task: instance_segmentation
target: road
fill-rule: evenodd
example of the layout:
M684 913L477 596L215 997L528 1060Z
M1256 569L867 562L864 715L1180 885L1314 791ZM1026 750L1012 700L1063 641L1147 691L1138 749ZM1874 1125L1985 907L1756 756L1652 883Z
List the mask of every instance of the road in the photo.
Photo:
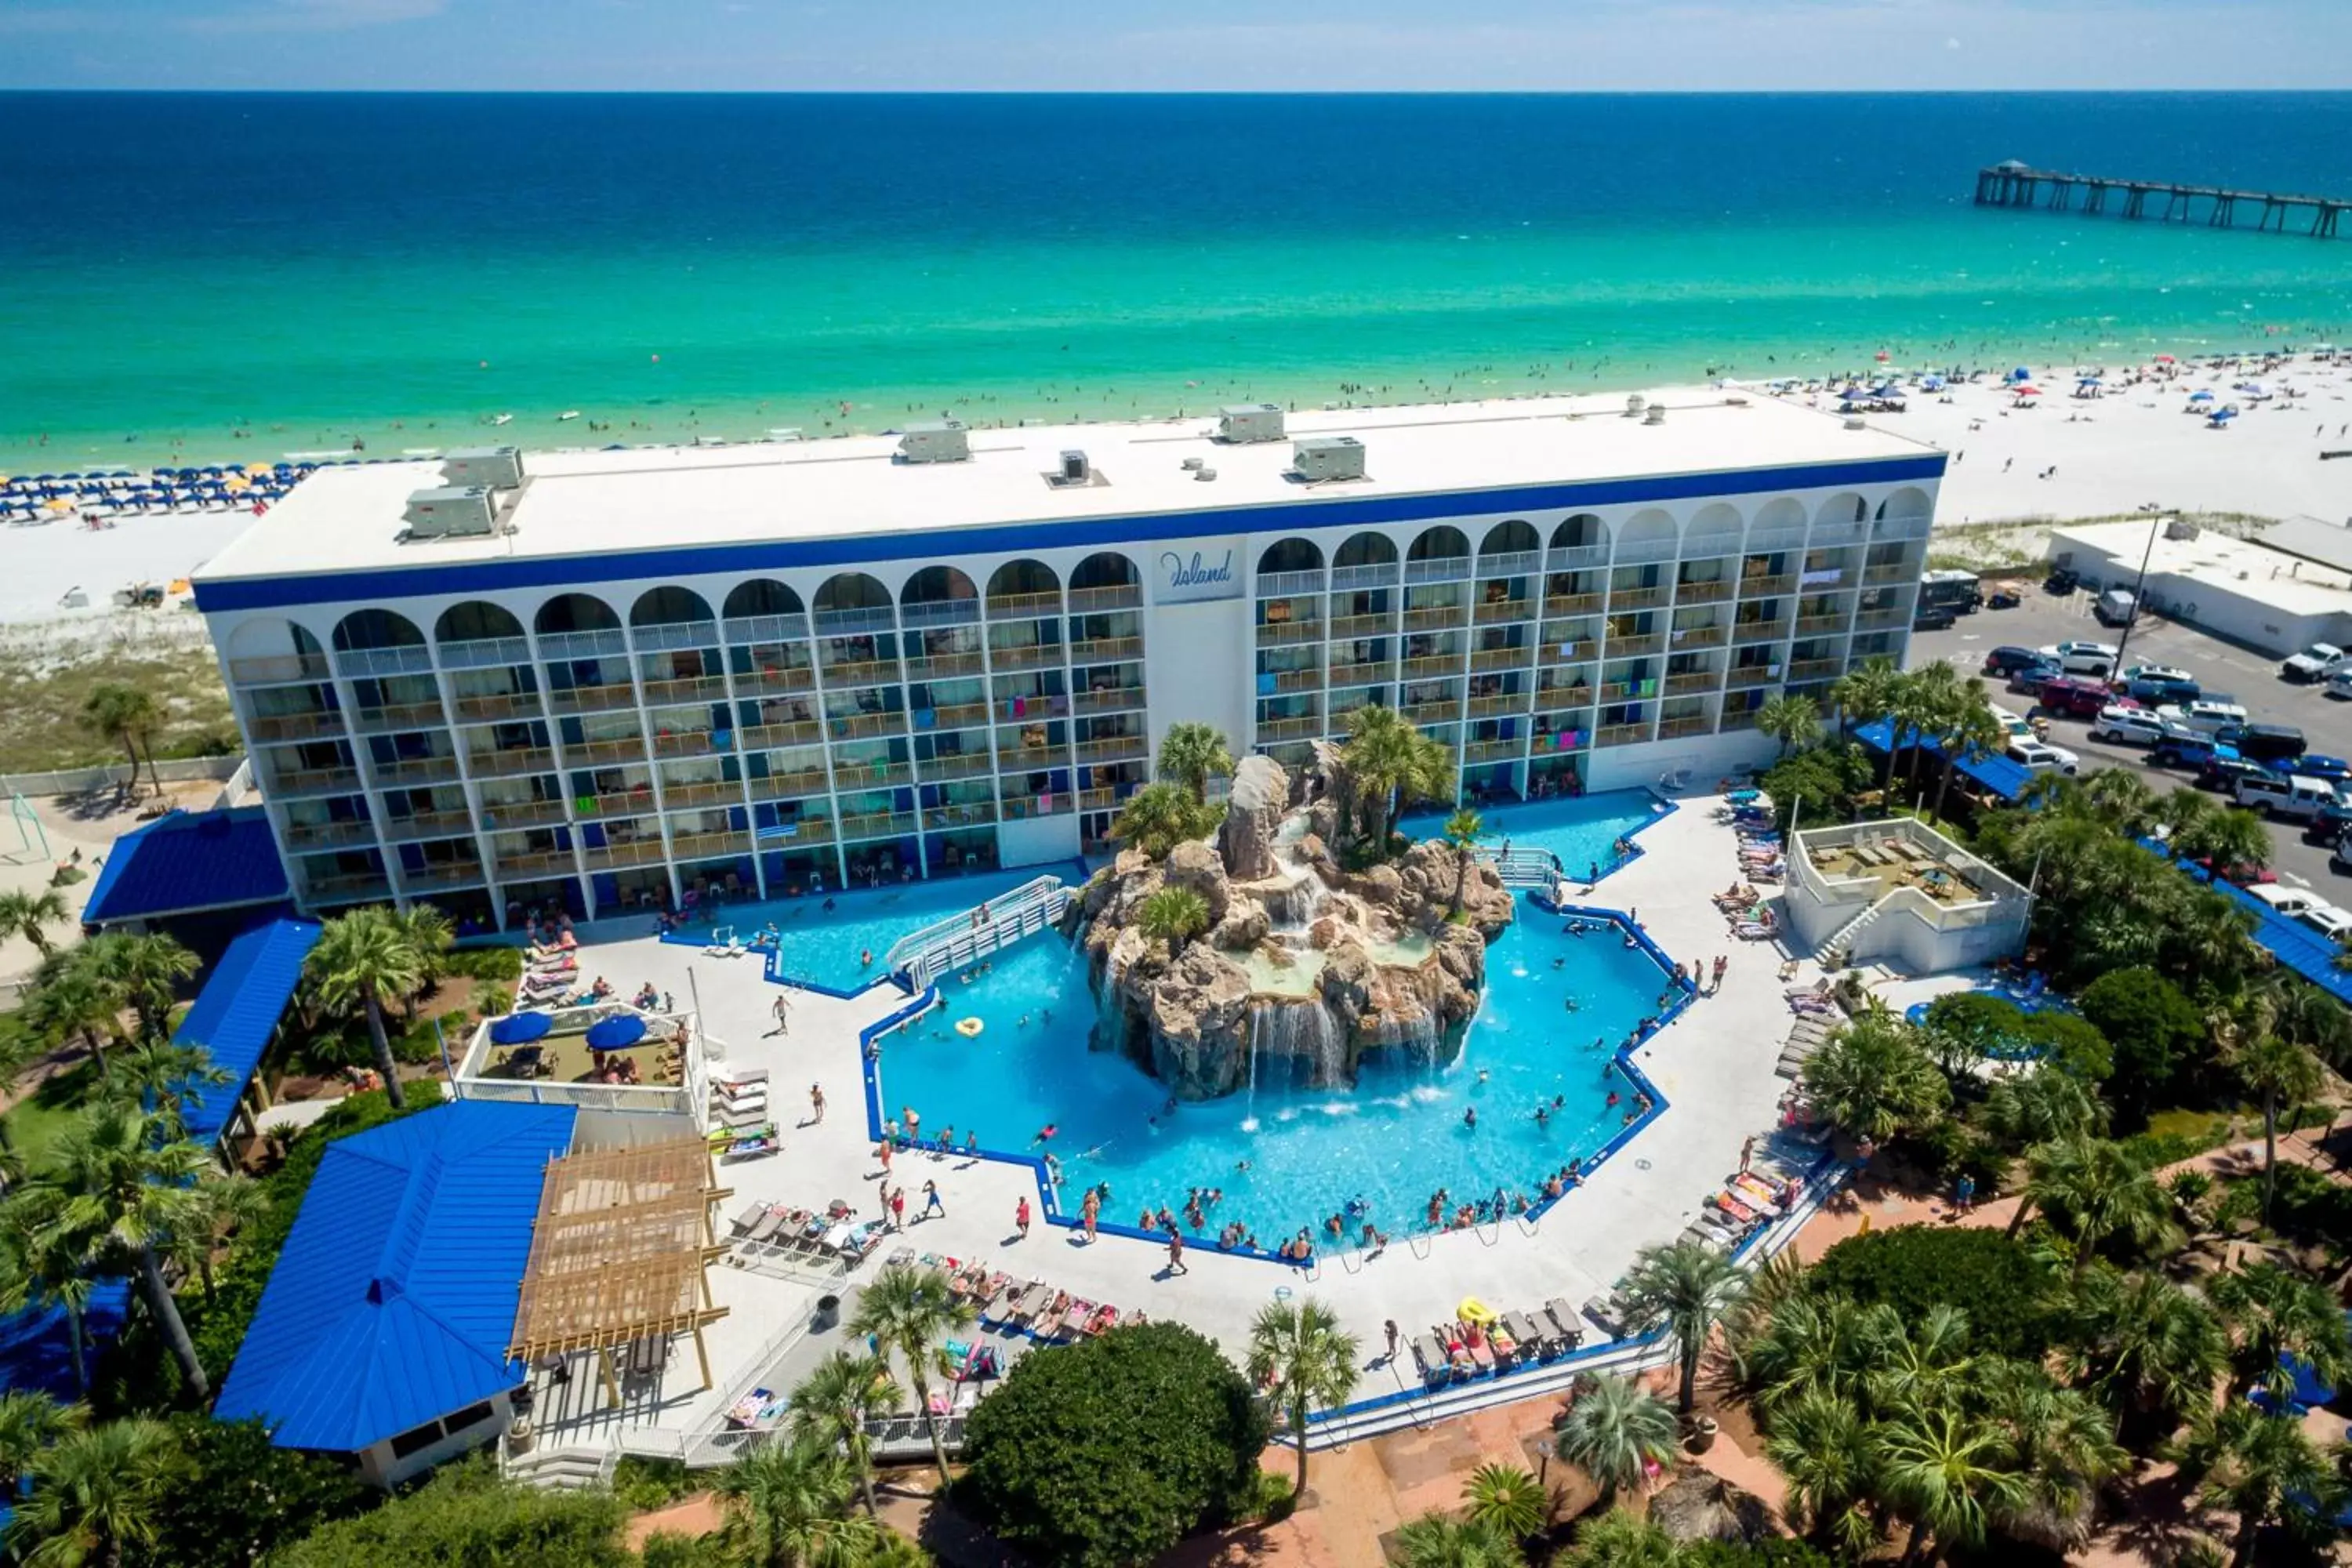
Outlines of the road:
M2143 617L2125 645L2124 664L2158 663L2185 668L2210 693L2231 694L2256 721L2293 725L2303 731L2314 753L2352 758L2352 702L2327 698L2318 685L2290 684L2278 677L2279 660L2176 624ZM2116 643L2116 632L2100 626L2089 613L2094 595L2083 591L2061 599L2029 586L2022 605L2011 610L1978 610L1948 630L1916 633L1910 645L1909 668L1943 658L1971 677L1979 673L1988 650L2004 645L2039 647L2074 637ZM2328 847L2304 842L2300 825L2283 822L2269 825L2276 849L2272 862L2283 882L2317 887L2335 902L2352 899L2352 879L2330 870ZM2084 770L2117 764L2137 770L2159 794L2192 779L2190 773L2150 768L2146 750L2089 741L2085 721L2053 715L2050 740L2081 754ZM2015 711L2025 712L2030 700L2006 691L2006 681L1987 679L1993 702Z

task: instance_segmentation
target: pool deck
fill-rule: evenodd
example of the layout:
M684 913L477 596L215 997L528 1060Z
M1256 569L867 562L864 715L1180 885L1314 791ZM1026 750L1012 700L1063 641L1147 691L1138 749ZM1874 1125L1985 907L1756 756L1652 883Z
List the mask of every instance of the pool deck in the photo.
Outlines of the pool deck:
M898 1153L889 1179L907 1189L909 1220L921 1210L923 1184L935 1181L947 1210L877 1247L846 1282L854 1290L896 1246L992 1262L1017 1277L1037 1277L1082 1297L1192 1325L1239 1355L1253 1315L1279 1291L1323 1300L1363 1342L1368 1363L1381 1352L1383 1320L1393 1318L1407 1336L1455 1316L1455 1302L1475 1295L1502 1310L1602 1295L1644 1247L1672 1239L1700 1214L1703 1198L1737 1168L1743 1140L1757 1133L1763 1161L1784 1084L1773 1068L1791 1020L1776 972L1785 954L1774 944L1735 941L1707 896L1736 878L1736 838L1708 796L1680 796L1678 810L1642 831L1643 855L1575 901L1632 910L1662 948L1703 973L1719 953L1731 961L1720 992L1698 1000L1633 1054L1668 1107L1624 1152L1538 1219L1429 1237L1395 1236L1383 1256L1323 1255L1310 1270L1221 1255L1187 1238L1187 1272L1170 1278L1163 1246L1109 1236L1086 1246L1074 1231L1045 1225L1030 1169L1003 1163ZM648 921L642 935L614 934L582 952L582 975L606 974L625 990L647 978L697 1005L729 1063L765 1068L784 1146L776 1155L721 1165L725 1217L756 1200L816 1209L843 1198L864 1218L878 1215L881 1165L866 1130L859 1034L907 1001L891 984L845 1000L793 988L789 1035L776 1036L770 1008L781 988L762 981L758 957L719 957L652 938ZM719 1265L710 1273L720 1300L733 1310L710 1334L715 1388L691 1393L691 1355L674 1361L664 1389L621 1420L677 1431L705 1426L755 1376L782 1392L820 1344L790 1344L819 1287ZM1357 1398L1418 1385L1410 1359L1368 1368ZM1024 1194L1040 1214L1026 1240L1016 1237L1013 1215ZM824 1120L810 1125L810 1083L824 1091Z

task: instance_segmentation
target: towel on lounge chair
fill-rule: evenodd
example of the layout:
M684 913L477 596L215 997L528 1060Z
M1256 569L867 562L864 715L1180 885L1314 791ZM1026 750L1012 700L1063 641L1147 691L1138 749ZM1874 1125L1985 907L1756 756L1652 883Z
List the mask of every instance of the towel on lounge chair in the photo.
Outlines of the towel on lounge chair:
M1453 1376L1454 1373L1444 1350L1433 1335L1422 1332L1412 1337L1411 1347L1424 1384L1433 1385L1444 1384Z

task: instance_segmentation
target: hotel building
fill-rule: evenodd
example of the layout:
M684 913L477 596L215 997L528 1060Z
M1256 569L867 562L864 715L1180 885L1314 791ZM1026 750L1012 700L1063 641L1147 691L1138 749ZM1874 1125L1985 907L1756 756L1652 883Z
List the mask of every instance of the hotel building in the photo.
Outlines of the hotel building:
M1391 705L1457 752L1468 796L1622 788L1685 771L1700 779L1770 754L1755 714L1776 691L1822 694L1852 663L1905 652L1944 455L1884 430L1772 402L1697 393L1297 414L1261 405L1160 424L969 430L941 423L892 436L772 444L518 455L508 448L323 468L196 574L195 584L298 902L313 913L362 901L429 900L481 921L559 904L583 919L717 889L772 898L857 879L1044 862L1097 849L1171 722L1205 720L1245 749L1296 762L1367 704Z

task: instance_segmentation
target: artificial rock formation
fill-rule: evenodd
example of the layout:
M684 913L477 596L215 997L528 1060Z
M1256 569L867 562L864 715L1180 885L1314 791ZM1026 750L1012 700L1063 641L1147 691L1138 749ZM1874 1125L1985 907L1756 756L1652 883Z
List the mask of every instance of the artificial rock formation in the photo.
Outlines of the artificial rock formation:
M1290 784L1284 769L1270 757L1253 755L1244 759L1235 771L1218 840L1219 854L1231 877L1236 881L1257 881L1275 876L1278 872L1275 842L1287 803Z

